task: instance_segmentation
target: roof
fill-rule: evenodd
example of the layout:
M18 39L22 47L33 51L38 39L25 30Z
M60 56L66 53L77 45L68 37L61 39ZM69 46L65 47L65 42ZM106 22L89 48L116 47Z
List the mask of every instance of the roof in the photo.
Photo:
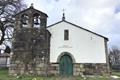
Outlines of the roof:
M46 14L44 15L48 17L49 16L45 13L36 9L35 8L30 6L30 7L20 12L15 15L16 16L26 11L31 9L32 10L36 11L43 14Z
M69 24L79 28L89 32L99 36L102 37L108 41L109 39L108 38L94 32L84 28L72 23L65 20L64 20L57 22L51 25L47 26L47 28L51 27L62 22L65 22Z

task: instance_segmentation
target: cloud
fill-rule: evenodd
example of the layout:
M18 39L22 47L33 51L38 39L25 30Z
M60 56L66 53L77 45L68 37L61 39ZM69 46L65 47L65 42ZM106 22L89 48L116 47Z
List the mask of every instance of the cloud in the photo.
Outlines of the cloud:
M65 9L65 12L66 20L81 26L85 28L101 34L109 38L109 45L115 45L120 47L118 44L120 41L120 23L120 0L26 0L26 2L29 6L31 4L29 3L34 3L35 8L40 10L48 14L49 18L48 19L48 25L49 25L61 20L62 18L62 10Z

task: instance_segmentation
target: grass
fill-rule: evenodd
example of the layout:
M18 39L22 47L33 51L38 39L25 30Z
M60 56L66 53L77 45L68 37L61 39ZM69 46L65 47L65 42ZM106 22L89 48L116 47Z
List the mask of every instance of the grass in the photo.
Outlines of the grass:
M120 71L112 71L112 73L110 74L115 75L120 77Z
M0 80L13 80L14 77L13 76L9 76L8 74L8 70L0 69Z
M11 76L8 74L8 70L6 69L0 69L0 80L84 80L83 78L79 77L64 77L66 78L58 77L42 77L38 76L24 75L19 75L19 77L17 76ZM101 76L97 76L95 77L89 77L85 79L87 80L110 80L106 77ZM112 74L119 76L120 76L120 72L113 72ZM35 79L35 78L36 78L37 79Z

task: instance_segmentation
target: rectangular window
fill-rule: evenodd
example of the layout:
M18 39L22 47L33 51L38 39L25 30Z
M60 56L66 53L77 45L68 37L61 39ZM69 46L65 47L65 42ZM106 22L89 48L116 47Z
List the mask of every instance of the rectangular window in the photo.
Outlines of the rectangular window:
M64 30L64 40L69 40L69 30Z

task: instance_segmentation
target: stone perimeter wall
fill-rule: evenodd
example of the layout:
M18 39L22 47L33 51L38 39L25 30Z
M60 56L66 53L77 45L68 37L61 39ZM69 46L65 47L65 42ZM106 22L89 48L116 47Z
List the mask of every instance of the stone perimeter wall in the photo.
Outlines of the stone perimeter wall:
M73 76L86 75L102 75L109 74L107 70L107 65L103 63L99 64L86 64L78 63L74 63L73 66ZM59 64L57 63L51 63L50 66L50 70L49 71L51 72L48 72L52 75L56 75L54 76L59 75Z

